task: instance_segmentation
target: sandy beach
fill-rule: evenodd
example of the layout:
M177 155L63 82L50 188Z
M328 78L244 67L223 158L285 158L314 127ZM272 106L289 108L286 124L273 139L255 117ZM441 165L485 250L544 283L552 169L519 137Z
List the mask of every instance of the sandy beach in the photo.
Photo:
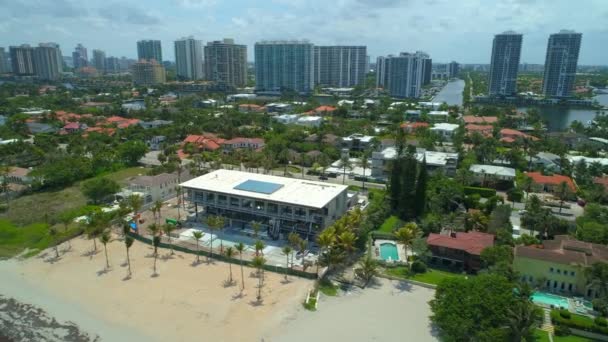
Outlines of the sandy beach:
M434 290L410 284L406 282L383 279L376 279L373 285L363 290L355 288L337 297L322 297L317 312L303 311L278 329L269 341L276 342L344 341L359 342L380 341L384 342L399 341L412 341L421 342L438 340L431 327L429 317L431 313L428 303L434 296Z
M252 277L254 269L245 268L245 290L241 293L239 285L225 286L229 265L215 260L208 264L203 256L200 264L193 264L195 255L176 252L172 257L168 249L159 250L158 276L153 276L152 247L136 241L130 251L133 275L130 279L126 278L125 252L124 243L118 239L108 244L108 254L112 268L105 273L105 259L102 245L98 243L98 253L90 255L94 242L81 238L73 239L71 251L61 252L59 260L53 260L55 251L49 250L36 257L21 261L12 260L0 262L1 283L0 294L40 308L61 322L72 322L93 339L98 337L103 341L253 341L267 340L288 319L292 318L303 309L301 304L312 285L312 281L294 277L284 283L282 275L266 271L262 304L256 303L257 278ZM240 266L232 265L235 281L240 282ZM66 249L65 243L59 250Z

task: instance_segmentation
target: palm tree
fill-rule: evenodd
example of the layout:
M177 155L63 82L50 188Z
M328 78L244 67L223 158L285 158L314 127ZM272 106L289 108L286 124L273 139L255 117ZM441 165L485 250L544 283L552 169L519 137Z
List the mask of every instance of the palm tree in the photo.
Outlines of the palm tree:
M153 239L158 235L160 231L160 227L155 223L152 224L148 226L148 228L153 238ZM154 246L154 254L156 257L157 251L157 246Z
M585 269L585 274L587 278L588 282L588 288L596 288L600 296L604 296L608 295L608 264L599 262L595 262L592 266Z
M327 256L334 243L336 239L335 233L335 229L333 227L329 227L324 230L318 235L317 240L318 245L321 247L321 251L320 256L323 255ZM330 267L330 261L327 257L328 265L328 271ZM317 261L317 274L319 267L319 261Z
M143 205L143 201L142 197L136 194L135 194L128 196L127 201L132 211L133 211L136 230L138 230L138 213L141 209Z
M225 250L224 254L229 258L232 259L236 253L233 247L229 247ZM230 260L228 261L229 267L229 283L232 284L233 282L232 272L231 267L232 262Z
M161 209L163 205L162 201L158 200L156 201L155 202L153 208L157 214L157 215L154 216L157 217L158 224L160 224L161 218Z
M343 250L349 253L353 252L355 248L355 243L357 238L355 234L351 231L343 231L339 236L340 244Z
M106 260L106 269L110 269L109 262L107 251L107 243L109 243L111 239L111 235L109 231L107 230L105 230L101 233L100 240L104 247L104 252Z
M286 245L282 248L282 252L286 257L286 265L285 276L285 280L287 280L287 269L290 268L289 263L289 257L292 252L292 248L288 245Z
M69 228L69 224L71 223L73 219L68 215L63 214L65 215L60 215L59 220L64 226L64 233L67 233ZM71 240L69 237L67 240L69 248L70 250L71 248Z
M569 189L568 184L564 181L559 184L558 189L558 197L560 200L559 213L561 214L565 200L568 198L568 193Z
M243 290L245 286L244 279L243 260L242 256L245 249L245 245L242 243L238 243L235 247L235 249L239 252L240 258L241 273L242 279L242 290Z
M86 228L87 237L92 240L93 240L94 244L94 252L97 252L96 238L98 237L101 232L101 226L100 228L97 224L93 224Z
M511 341L515 341L532 340L530 338L533 334L534 329L533 327L536 321L536 314L538 310L535 305L527 299L520 300L514 305L507 310L507 328L511 336Z
M153 244L156 251L157 249L160 244L161 239L160 236L154 236L153 240ZM154 273L152 274L157 274L156 270L157 256L158 256L156 252L154 255Z
M222 228L223 228L224 224L224 218L220 216L209 216L207 219L207 224L212 231L212 233L210 239L210 256L214 255L213 254L213 244L214 236L213 232ZM224 246L222 245L221 249Z
M520 181L521 184L520 185L522 189L526 191L526 200L528 199L529 193L531 189L533 182L532 178L528 177L529 176L524 175Z
M264 243L260 240L257 240L254 245L255 250L256 252L256 256L259 256L259 254L265 247Z
M414 223L410 222L403 227L398 230L395 234L397 241L403 244L406 257L406 264L410 264L407 257L407 252L408 248L412 243L419 233L419 227Z
M261 256L255 256L252 261L252 265L257 269L259 282L258 285L258 289L257 300L260 301L262 300L261 292L262 286L262 280L263 280L261 276L259 276L266 262L266 259Z
M360 277L364 280L364 287L366 287L373 278L375 276L378 274L378 263L376 260L372 259L370 255L368 255L359 262L359 268L355 270L355 274Z
M172 238L170 234L177 228L172 224L168 223L164 225L163 226L163 230L166 235L168 239L168 242L170 246L171 250L171 255L175 254L174 253L174 250L172 242Z
M199 243L199 240L203 237L204 233L200 231L193 231L192 234L193 239L195 239L197 246L197 253L196 251L197 259L197 264L200 263Z
M250 223L252 228L254 232L254 238L258 239L259 232L261 228L261 223L256 221L253 221Z
M56 258L59 258L58 248L57 241L57 234L58 234L57 230L54 226L50 226L48 227L49 231L49 234L54 245L54 247L56 254Z
M182 189L180 186L176 186L175 189L177 197L177 220L180 221L181 219L181 215L180 210L181 204L183 200L182 195Z
M345 155L341 157L340 162L340 167L344 168L343 169L343 180L342 184L345 184L346 174L346 170L347 168L351 169L352 167L349 156L347 155Z
M365 174L366 169L368 169L370 165L369 156L369 152L367 151L365 151L362 155L360 159L360 165L363 169L362 186L363 190L365 190L365 181L367 177Z
M134 238L130 236L127 235L125 238L126 253L127 257L128 271L128 276L131 276L131 267L130 263L129 250L133 244L134 240Z
M300 239L302 238L296 233L294 232L290 232L288 236L288 240L290 245L294 250L298 248ZM292 266L293 264L294 254L293 253L291 258L292 260Z

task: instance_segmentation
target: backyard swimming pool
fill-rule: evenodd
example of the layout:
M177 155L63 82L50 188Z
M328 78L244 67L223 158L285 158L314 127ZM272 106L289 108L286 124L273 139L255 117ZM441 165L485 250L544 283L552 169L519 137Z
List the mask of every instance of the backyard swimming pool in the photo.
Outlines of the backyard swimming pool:
M547 306L562 307L560 308L569 309L569 302L567 298L560 296L548 293L542 292L534 292L532 296L532 301L538 304L543 304Z
M386 242L388 243L382 243L380 246L380 256L382 260L389 261L387 260L398 261L399 259L397 247L395 244Z

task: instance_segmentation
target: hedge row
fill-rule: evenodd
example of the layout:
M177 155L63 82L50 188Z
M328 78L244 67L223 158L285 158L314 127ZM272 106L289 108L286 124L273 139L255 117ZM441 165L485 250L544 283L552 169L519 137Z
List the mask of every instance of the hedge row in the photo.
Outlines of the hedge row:
M464 187L464 191L465 195L478 194L482 197L487 198L489 198L496 195L496 189L477 187Z
M306 272L298 270L265 264L263 268L268 271L277 272L283 274L286 272L290 275L310 279L316 279L318 276L314 273ZM240 265L241 262L239 258L229 258L222 254L211 253L208 251L200 251L201 255L209 256L215 259L226 262L231 262L229 263ZM141 235L130 232L129 235L135 239L144 243L151 245L153 244L151 240ZM173 250L196 255L197 251L178 245L173 245ZM159 246L163 248L171 248L171 245L167 243L161 242ZM243 260L243 265L253 267L250 260Z
M603 327L597 324L591 319L587 317L578 315L572 314L570 318L566 318L561 316L559 310L551 310L551 319L554 324L567 326L568 327L600 334L608 335L608 327Z
M371 231L371 237L374 239L381 239L394 240L396 239L394 234L393 233L389 233L380 231L375 230L377 231Z

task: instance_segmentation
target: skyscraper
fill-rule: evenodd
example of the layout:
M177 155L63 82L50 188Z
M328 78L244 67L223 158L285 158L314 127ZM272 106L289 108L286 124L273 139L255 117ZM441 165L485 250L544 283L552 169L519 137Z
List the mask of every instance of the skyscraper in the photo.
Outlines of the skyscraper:
M77 69L83 67L88 66L88 57L87 50L83 45L79 43L76 47L74 52L72 53L73 61L74 68Z
M458 62L453 61L448 64L448 74L450 78L454 78L455 77L459 74L460 70L460 66Z
M106 68L105 64L106 60L106 55L104 51L96 49L94 49L93 52L93 60L92 58L93 65L97 70L100 74L104 73Z
M176 70L177 77L181 79L194 80L198 80L203 79L203 61L202 44L200 40L196 40L192 37L184 38L175 41L175 48Z
M63 56L59 44L51 42L47 42L49 43L40 43L39 46L44 47L49 47L54 48L56 53L57 53L57 66L59 73L63 72L63 64L64 66L63 60Z
M118 58L116 57L110 56L112 57L107 57L105 62L106 72L111 73L116 73L120 72L120 63Z
M367 63L366 46L314 46L314 74L315 84L332 87L352 87L364 83Z
M57 44L49 43L41 43L39 46L34 48L33 55L34 69L39 79L44 80L55 80L59 79L60 73L62 70L62 61L58 58L62 55Z
M576 72L582 35L573 31L562 30L558 33L550 35L548 42L543 80L543 95L550 97L567 97L571 95Z
M137 42L138 60L151 60L153 59L156 60L159 64L162 63L162 55L161 40L141 40Z
M425 61L429 58L427 54L419 51L415 53L400 53L399 56L390 56L386 58L385 63L388 62L384 72L386 73L384 86L389 92L392 97L403 98L419 98L424 77L424 67Z
M165 70L155 59L148 60L142 59L132 65L132 80L135 85L152 85L162 83L164 83L166 79Z
M376 88L386 88L388 85L388 71L390 63L390 59L394 56L393 55L389 55L385 57L381 56L377 57L376 66Z
M314 86L314 52L313 44L307 41L263 41L255 43L255 65L256 91L264 91L279 92L285 90L294 91L300 93L310 93Z
M14 74L23 76L30 75L34 75L35 71L33 59L33 49L30 45L24 44L20 46L10 46L9 48L12 66L13 72Z
M432 60L428 54L424 52L421 51L417 51L417 53L422 59L422 85L426 85L431 83L432 75Z
M242 45L234 44L234 39L223 39L223 41L218 41L208 42L204 48L205 72L205 78L218 83L236 87L242 87L246 85L247 81L247 49L246 45Z
M516 83L520 58L523 35L510 31L508 31L494 36L488 86L488 93L492 96L508 96L515 95L517 91L516 87Z
M9 72L8 61L7 55L4 47L0 47L0 74Z

